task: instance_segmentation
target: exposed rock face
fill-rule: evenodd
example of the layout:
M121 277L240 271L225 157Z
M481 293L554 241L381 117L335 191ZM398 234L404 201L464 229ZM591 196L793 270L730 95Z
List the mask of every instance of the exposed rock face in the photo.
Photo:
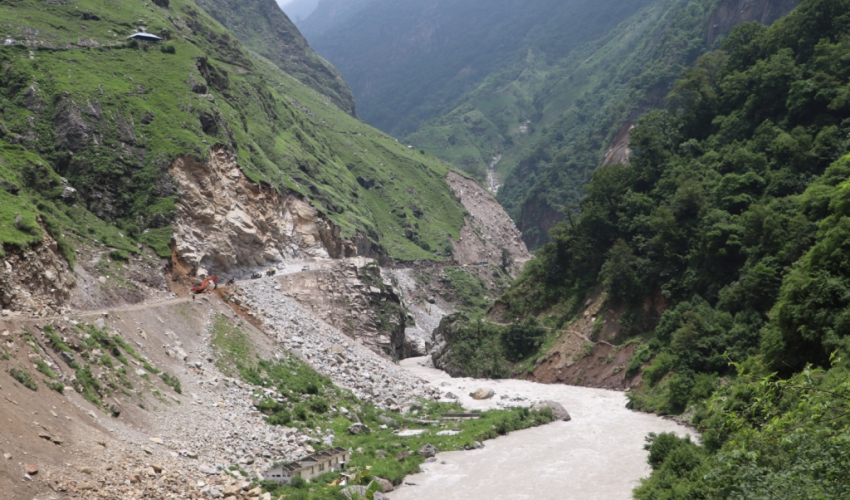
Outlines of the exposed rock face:
M401 299L392 285L385 283L378 266L367 264L366 259L354 259L326 265L319 269L279 277L283 294L295 300L310 310L312 314L365 345L374 352L396 358L407 357L405 338L406 314Z
M635 127L633 123L624 123L621 127L612 143L606 153L603 165L609 165L618 163L628 165L631 152L629 145L630 136Z
M21 251L11 251L0 263L0 309L37 312L44 315L57 313L68 300L75 285L68 263L59 253L57 242L46 232L41 243Z
M238 277L250 275L252 271L268 267L286 260L333 258L356 255L356 246L339 239L340 230L322 216L310 203L293 193L280 194L270 188L252 182L245 177L231 155L222 148L215 148L208 162L201 162L187 156L178 158L171 166L170 173L178 184L181 196L177 203L173 248L176 260L192 275L201 267L212 273L219 272Z
M460 240L454 243L453 254L455 260L462 264L472 262L485 261L500 264L502 255L502 249L506 249L515 265L508 271L514 276L522 269L522 264L530 258L530 254L517 227L494 197L476 182L455 172L449 172L446 179L453 191L470 215L461 230Z
M710 18L706 38L708 45L712 45L718 37L728 32L734 27L744 22L756 21L767 26L792 11L797 5L797 0L722 0Z

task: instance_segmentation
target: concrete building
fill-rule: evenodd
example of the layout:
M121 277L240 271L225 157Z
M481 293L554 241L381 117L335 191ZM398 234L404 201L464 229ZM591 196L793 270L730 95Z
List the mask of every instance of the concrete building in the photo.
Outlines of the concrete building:
M350 457L350 451L340 447L336 447L331 449L323 450L289 463L276 464L262 473L265 479L279 483L289 485L294 477L300 477L307 481L331 471L342 470Z

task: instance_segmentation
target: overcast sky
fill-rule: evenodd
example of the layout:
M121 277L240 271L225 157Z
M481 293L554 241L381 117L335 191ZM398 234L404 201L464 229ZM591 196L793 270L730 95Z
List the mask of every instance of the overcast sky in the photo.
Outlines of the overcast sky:
M293 21L306 18L315 8L319 0L275 0Z

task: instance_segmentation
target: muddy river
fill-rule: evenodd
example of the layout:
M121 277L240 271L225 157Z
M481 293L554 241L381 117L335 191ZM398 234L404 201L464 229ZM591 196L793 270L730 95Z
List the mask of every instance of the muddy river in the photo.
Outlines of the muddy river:
M392 500L480 500L489 499L625 500L631 498L631 491L650 471L646 461L647 452L643 448L645 436L651 432L675 432L680 435L693 434L692 430L656 416L631 411L625 408L626 396L620 392L560 385L548 385L516 380L493 381L450 377L442 371L418 366L419 359L414 358L402 361L402 366L431 382L442 390L459 396L462 404L470 409L527 404L544 399L556 400L567 409L573 419L569 422L557 422L540 427L516 432L487 442L483 449L439 453L436 462L422 464L423 472L406 478L403 486L388 495ZM468 394L481 387L490 387L496 392L492 400L474 401ZM511 402L511 398L525 398L524 402Z

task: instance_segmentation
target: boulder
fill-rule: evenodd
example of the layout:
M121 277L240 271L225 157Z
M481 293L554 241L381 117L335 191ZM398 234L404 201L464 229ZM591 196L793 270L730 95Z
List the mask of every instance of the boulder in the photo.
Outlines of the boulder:
M437 448L430 444L425 444L418 450L418 454L426 458L430 458L435 456L438 452Z
M495 393L493 389L489 388L480 388L469 395L474 399L481 400L488 399L493 397Z
M361 423L354 423L348 428L348 432L353 435L367 434L371 431L367 426Z
M366 498L366 494L367 488L366 486L358 485L354 485L343 489L342 492L346 497L346 498L351 499L355 493L359 498Z
M548 408L552 411L555 420L570 421L571 417L565 408L559 403L554 401L553 401L549 400L545 400L535 404L531 409L539 411Z
M32 475L36 475L39 471L39 467L33 464L26 464L24 468L26 474L32 476Z
M393 483L386 479L378 477L373 478L381 487L383 493L387 493L393 491L394 489Z

